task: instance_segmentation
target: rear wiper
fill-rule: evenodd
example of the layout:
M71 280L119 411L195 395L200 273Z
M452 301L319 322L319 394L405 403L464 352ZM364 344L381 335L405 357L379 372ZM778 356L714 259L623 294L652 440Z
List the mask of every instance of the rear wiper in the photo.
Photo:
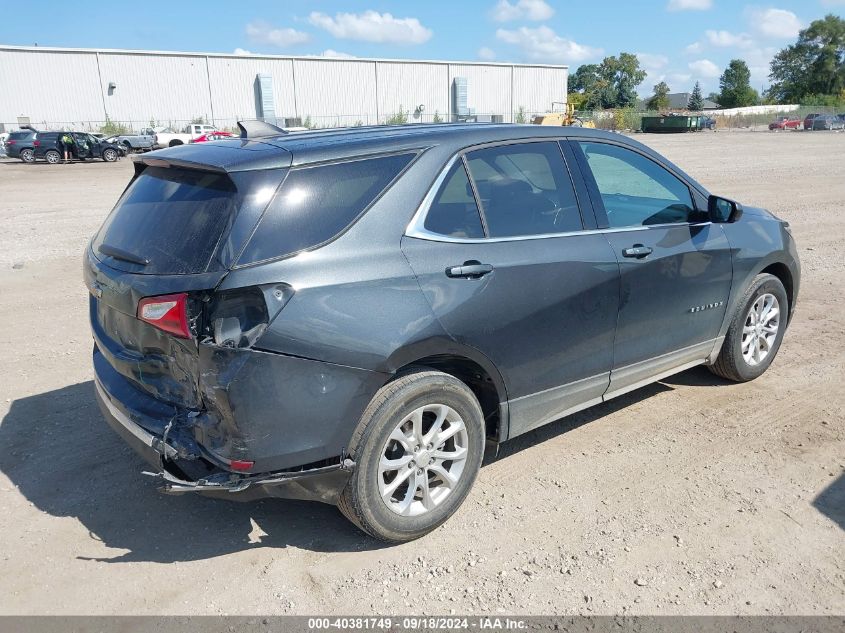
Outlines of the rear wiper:
M107 244L102 244L98 246L98 251L103 254L118 259L144 266L149 264L150 260L137 255L115 246Z

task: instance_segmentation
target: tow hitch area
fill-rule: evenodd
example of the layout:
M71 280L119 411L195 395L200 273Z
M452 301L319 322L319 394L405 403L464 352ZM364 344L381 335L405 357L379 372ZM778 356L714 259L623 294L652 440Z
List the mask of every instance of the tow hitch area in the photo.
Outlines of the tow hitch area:
M347 457L341 463L296 471L247 476L234 476L229 473L217 473L194 481L184 480L168 471L166 459L162 459L162 472L143 471L142 474L162 480L164 484L160 490L167 494L180 494L192 492L205 493L222 493L227 497L245 501L269 496L283 498L321 501L327 503L335 503L338 496L355 467L355 462Z

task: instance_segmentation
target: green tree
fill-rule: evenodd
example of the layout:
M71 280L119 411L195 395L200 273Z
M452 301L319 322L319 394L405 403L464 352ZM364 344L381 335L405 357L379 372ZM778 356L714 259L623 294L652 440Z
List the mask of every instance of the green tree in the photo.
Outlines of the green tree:
M785 48L777 53L771 63L769 79L773 82L767 93L768 97L779 102L802 102L812 95L835 95L845 89L845 20L835 15L829 14L822 19L813 21L808 27L800 32L796 43Z
M613 107L626 108L635 106L637 101L636 88L645 80L647 73L641 69L638 58L634 54L622 52L618 57L605 58L601 64L603 77L610 83L611 93L615 99Z
M700 82L697 81L689 98L687 106L690 111L699 112L703 109L703 103L704 101L701 90Z
M664 82L662 81L653 87L653 94L646 102L646 109L656 111L668 109L670 102L668 96L670 90L669 86Z
M722 107L727 108L743 107L753 105L759 102L759 95L750 85L750 71L745 61L738 59L732 59L720 79L720 90L719 102Z
M570 89L585 95L581 107L585 110L634 107L637 100L636 88L644 81L646 74L640 67L638 58L634 54L622 52L618 57L607 57L599 64L589 64L580 66L570 79Z

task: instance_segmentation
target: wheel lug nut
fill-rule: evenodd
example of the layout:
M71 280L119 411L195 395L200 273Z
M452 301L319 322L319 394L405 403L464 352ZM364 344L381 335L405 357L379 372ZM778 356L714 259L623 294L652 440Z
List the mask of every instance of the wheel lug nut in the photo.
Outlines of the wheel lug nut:
M417 475L421 475L423 474L423 470L422 469L418 469L417 471Z

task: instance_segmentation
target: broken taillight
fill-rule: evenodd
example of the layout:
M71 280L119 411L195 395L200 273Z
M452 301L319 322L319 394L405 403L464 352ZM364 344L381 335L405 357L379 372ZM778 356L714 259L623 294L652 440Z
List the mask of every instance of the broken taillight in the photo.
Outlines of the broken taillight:
M222 347L235 348L249 348L259 339L269 325L293 295L293 289L289 286L281 283L225 290L216 294L205 308L205 336L202 340Z
M150 324L159 329L181 338L191 338L187 312L187 293L182 293L143 298L139 303L137 314L138 318Z

